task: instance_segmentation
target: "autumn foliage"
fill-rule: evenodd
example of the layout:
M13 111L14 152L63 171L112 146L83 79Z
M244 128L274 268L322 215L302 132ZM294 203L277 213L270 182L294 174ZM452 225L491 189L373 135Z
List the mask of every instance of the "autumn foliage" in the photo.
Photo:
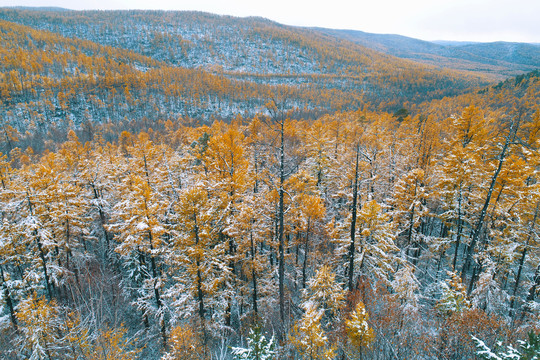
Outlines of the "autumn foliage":
M321 83L357 76L361 53L338 42L328 48L308 29L300 35L268 25L252 31L254 39L279 39L271 44L295 44L328 72L314 75L314 87L239 80L244 78L285 77L280 73L239 74L230 68L207 70L166 65L157 55L63 36L2 20L0 85L3 122L0 129L0 357L42 359L216 359L261 357L280 359L471 359L477 354L473 335L489 346L515 344L539 328L540 255L538 251L540 135L539 77L537 72L477 92L421 103L418 97L408 110L387 112L388 104L368 104L359 93L345 88L318 87ZM425 73L412 64L397 82L429 87L448 74L437 72ZM165 32L154 32L148 39L161 49L179 45L189 55L191 42ZM385 83L395 62L371 68L373 81ZM36 14L2 9L0 15L31 21ZM51 15L61 28L72 28L70 14ZM82 12L82 33L99 14ZM293 66L282 58L280 72ZM96 28L99 34L120 29ZM227 19L213 19L213 28Z

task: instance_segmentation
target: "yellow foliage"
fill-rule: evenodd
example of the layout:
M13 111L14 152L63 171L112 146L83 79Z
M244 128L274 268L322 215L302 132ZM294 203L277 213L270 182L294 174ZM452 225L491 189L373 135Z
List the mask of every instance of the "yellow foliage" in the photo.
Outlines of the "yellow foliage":
M170 340L170 351L163 356L162 360L198 360L207 358L205 348L200 335L191 325L181 325L171 329Z
M454 272L448 272L449 278L443 285L443 292L442 297L436 305L437 309L443 313L450 316L455 313L459 313L468 309L470 305L465 288L459 276Z
M60 341L59 336L58 309L55 301L49 301L42 296L38 298L34 292L28 299L22 301L19 306L16 316L22 330L24 336L22 349L31 353L30 358L37 359L44 359L48 357L55 356L57 345Z
M305 315L293 326L289 339L303 359L318 360L327 360L334 359L336 351L336 345L330 345L329 340L321 326L320 322L324 312L316 308L314 304L308 302Z
M112 329L107 327L100 331L99 335L95 341L92 351L89 351L86 355L88 360L130 360L135 359L142 349L135 346L134 344L137 339L130 339L126 338L127 331L122 324L118 329Z
M350 315L349 319L345 321L345 324L348 337L352 344L360 348L363 347L368 347L372 343L375 338L375 335L373 329L369 327L367 321L369 317L364 305L362 302L358 302L354 311Z
M342 285L335 280L336 275L328 265L323 265L310 280L308 283L308 288L305 294L306 300L317 304L325 309L330 309L335 315L342 306L345 299L345 290L343 290Z
M75 312L69 313L65 323L67 334L65 335L65 339L69 345L70 348L76 353L89 354L93 352L90 336L90 332L88 328L84 326L81 322L80 315Z

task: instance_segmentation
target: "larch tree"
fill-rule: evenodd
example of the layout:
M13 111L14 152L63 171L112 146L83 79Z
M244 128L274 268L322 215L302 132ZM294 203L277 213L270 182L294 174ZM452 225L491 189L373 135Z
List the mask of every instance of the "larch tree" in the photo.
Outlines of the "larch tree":
M29 297L21 302L17 312L17 319L21 325L21 329L23 336L21 347L21 353L25 354L30 359L50 359L62 356L62 351L65 344L62 343L62 327L59 317L59 308L55 301L49 301L43 297L38 297L34 292Z
M229 268L225 256L227 248L226 244L217 242L217 232L215 226L215 216L217 212L217 207L214 201L208 198L206 187L203 183L195 183L183 189L175 209L177 214L176 225L173 231L173 252L168 256L169 264L174 271L172 277L175 281L175 285L168 291L168 295L172 300L172 306L177 309L177 318L187 318L196 313L203 333L205 347L208 343L208 332L209 320L216 315L223 314L227 306L217 296L223 285L223 280L228 278Z
M307 288L303 292L304 307L315 306L316 308L324 310L325 315L323 320L328 321L332 319L336 319L340 317L341 311L345 303L345 292L343 289L343 284L340 284L336 279L336 274L331 267L327 265L324 265L309 279Z
M361 360L363 356L363 349L369 347L375 338L375 334L373 328L370 327L368 323L369 316L362 302L358 302L345 321L345 327L348 338L352 346L358 353Z
M295 233L296 253L296 259L295 264L298 265L299 257L299 248L303 247L303 260L301 268L302 280L302 288L306 287L308 264L310 253L316 246L315 237L317 229L321 228L322 222L326 211L317 186L316 178L301 170L289 178L286 185L290 198L287 202L289 210L288 218L290 219L291 232Z
M496 157L494 164L494 170L491 177L487 191L484 197L483 205L476 221L471 230L470 242L467 248L467 254L462 269L462 276L463 278L473 263L473 257L485 222L489 207L491 203L497 181L509 153L514 144L523 119L521 112L512 116L510 120L507 132L501 132L497 138L499 140L493 150ZM469 294L471 293L480 271L481 264L476 263L472 271L467 290Z
M215 225L219 228L219 236L227 245L227 261L229 265L229 278L223 280L225 288L222 293L227 297L227 307L225 311L225 325L231 327L231 310L233 298L233 290L235 286L237 274L237 263L240 256L237 252L238 244L240 240L237 230L238 226L236 219L241 201L250 184L248 180L248 162L244 155L244 136L234 124L214 134L209 141L207 153L208 161L209 187L219 209L219 215L220 223Z
M411 260L414 266L418 262L421 253L424 233L423 232L426 220L425 217L430 213L426 203L429 194L426 188L426 178L424 170L416 168L403 175L401 179L396 183L391 203L392 209L391 214L394 222L398 227L400 242L405 250L406 257Z
M162 161L162 152L148 140L148 136L142 133L133 147L129 149L132 153L132 158L127 160L133 165L121 181L121 200L113 208L111 223L106 229L115 233L119 239L119 245L114 250L125 258L129 273L135 287L133 289L137 294L135 304L142 311L144 323L148 327L148 316L155 316L158 320L164 346L167 340L164 307L162 297L163 275L161 263L161 259L165 246L163 245L164 235L168 230L167 226L164 222L164 214L168 204L160 190L160 186L166 184L161 178L162 173L159 169L159 165Z
M302 317L293 327L289 336L289 340L296 349L302 358L308 360L329 360L334 358L336 353L336 345L331 345L326 333L322 327L321 322L324 313L324 309L318 309L314 303L305 303L305 313Z
M447 141L447 148L446 155L442 160L442 164L437 168L435 189L441 196L443 201L442 208L443 212L439 216L443 222L445 227L450 229L453 237L454 249L452 261L452 266L455 272L457 266L459 250L466 235L466 231L472 227L473 216L476 209L476 194L483 178L485 169L481 161L481 155L485 150L487 135L489 128L482 113L476 107L469 107L460 115L450 119L450 135ZM443 230L442 237L445 235Z
M295 170L290 167L290 159L286 158L286 155L291 153L291 149L287 148L287 143L290 143L290 134L294 129L284 110L285 102L276 102L276 100L271 100L266 106L272 118L272 123L268 124L273 131L273 146L275 150L275 163L277 168L274 174L268 173L268 178L277 194L276 219L276 235L278 251L277 250L279 300L280 320L281 328L279 333L281 337L286 332L285 325L285 274L285 250L286 245L285 224L285 182L287 177Z

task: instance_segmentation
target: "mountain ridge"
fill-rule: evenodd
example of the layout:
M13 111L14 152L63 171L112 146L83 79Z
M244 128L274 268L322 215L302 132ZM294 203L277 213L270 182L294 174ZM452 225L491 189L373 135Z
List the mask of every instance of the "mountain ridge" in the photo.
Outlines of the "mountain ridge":
M326 81L317 85L327 88L365 93L367 100L375 103L390 102L389 106L394 107L405 101L421 102L428 99L454 95L466 89L485 86L493 80L489 76L468 72L443 69L386 54L354 43L348 40L306 28L283 25L267 19L253 17L241 18L197 12L153 11L80 11L58 12L5 10L0 10L0 18L43 30L51 31L67 36L93 41L102 45L122 48L140 53L173 66L204 69L215 74L225 74L232 78L254 75L251 80L275 84L300 85L305 84L305 77L325 77Z
M354 30L343 30L321 29L319 30L337 36L341 36L349 40L370 48L405 59L409 59L435 66L457 70L465 70L490 75L498 80L503 80L508 77L519 75L540 68L540 45L526 43L498 41L494 42L464 42L442 41L428 41L395 34L377 34Z

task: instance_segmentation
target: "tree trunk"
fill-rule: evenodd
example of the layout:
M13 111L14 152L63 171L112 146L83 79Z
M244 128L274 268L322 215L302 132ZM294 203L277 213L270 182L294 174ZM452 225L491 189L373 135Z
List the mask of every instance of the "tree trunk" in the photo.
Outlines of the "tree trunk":
M48 296L49 300L52 300L52 292L51 285L49 279L47 267L46 262L45 254L43 250L39 235L37 230L33 230L33 235L35 236L38 249L40 258L42 262L42 264L44 275L45 282ZM31 215L34 216L33 211L33 206L31 201L30 200L29 194L27 191L27 199L29 210Z
M528 252L529 244L531 238L535 227L539 209L540 203L537 203L535 214L532 221L527 239L526 244L523 250L519 263L518 271L516 275L516 280L510 304L510 317L511 315L513 318L515 301L521 277L522 271L527 253Z
M348 287L349 291L352 291L353 287L354 263L355 251L355 235L356 231L357 209L358 187L358 179L359 157L359 146L357 143L356 148L355 174L353 193L353 200L351 212L352 219L351 220L350 236L351 240L349 247L348 256Z
M308 223L306 232L305 245L304 259L303 263L302 272L302 285L305 290L306 287L306 278L308 258L309 248L309 240L310 224L310 220L312 219L308 219Z
M491 199L496 182L497 179L501 171L506 155L508 148L515 139L521 118L519 116L512 121L512 122L509 134L506 138L504 146L499 155L497 168L493 174L485 201L478 220L472 234L471 241L467 249L467 254L462 269L461 277L464 278L473 261L473 255L484 221ZM470 281L467 292L470 296L475 280L476 276L472 275Z
M42 264L44 275L45 282L48 296L49 300L52 300L52 292L51 285L49 279L45 255L42 246L41 242L37 233L35 230L34 234L36 237L36 242L38 247L40 258L42 262Z
M455 248L453 263L453 269L454 273L456 271L458 252L461 240L463 225L461 209L462 199L462 184L460 183L459 187L458 208L457 230Z
M539 264L535 272L535 274L533 278L533 284L529 290L529 293L526 299L526 303L522 311L521 316L521 320L523 320L525 313L531 310L529 306L529 303L533 301L535 298L539 287L540 289L540 264Z
M9 289L6 284L3 269L0 265L0 273L2 282L2 286L4 290L6 301L6 303L8 307L12 324L17 334L18 334L18 326L16 318L13 304L11 296Z
M280 314L281 332L284 333L285 314L284 283L285 279L284 248L284 180L284 124L285 120L281 120L280 125L281 127L280 132L281 136L280 153L280 172L279 195L279 209L278 216L279 226L278 230L279 246L279 263L278 267L279 279L279 302Z
M207 342L207 337L205 325L205 320L204 313L205 315L204 301L204 297L202 287L202 280L200 266L201 266L198 254L196 259L197 273L197 280L196 278L197 286L197 296L199 305L198 314L201 322L201 326L203 331L203 340L206 348ZM195 224L194 230L195 240L195 245L198 246L200 241L199 234L199 230L198 228L196 216L194 216Z
M160 311L162 310L163 306L161 299L159 290L157 286L158 278L158 272L155 259L153 252L154 249L153 244L153 236L151 231L148 231L148 234L150 246L150 260L151 268L153 279L153 288L157 306ZM160 320L160 329L163 343L163 347L166 348L167 344L166 323L162 317Z
M257 280L255 268L255 262L256 248L254 244L253 235L251 231L250 236L251 254L252 260L252 264L251 268L252 272L252 285L253 289L252 293L253 309L255 314L258 315L258 309L257 302L258 298L257 287Z
M221 230L220 235L218 235L224 239L227 238L228 243L229 261L228 266L232 274L235 275L235 265L234 258L235 250L235 246L233 238L225 235ZM227 300L227 304L224 315L225 319L225 325L229 327L231 326L231 316L232 302L230 296Z
M107 255L110 249L110 236L108 232L105 227L106 223L106 218L104 213L100 205L99 204L98 209L100 221L100 224L104 233L105 237L106 245L106 251ZM95 184L92 183L90 184L93 190L94 195L94 199L97 200L101 198L98 193L97 188L96 190Z
M409 256L409 252L413 242L414 219L415 215L415 205L414 203L410 211L410 222L408 230L407 239L407 244L406 257L408 260ZM415 198L417 194L418 180L415 180L414 196Z

